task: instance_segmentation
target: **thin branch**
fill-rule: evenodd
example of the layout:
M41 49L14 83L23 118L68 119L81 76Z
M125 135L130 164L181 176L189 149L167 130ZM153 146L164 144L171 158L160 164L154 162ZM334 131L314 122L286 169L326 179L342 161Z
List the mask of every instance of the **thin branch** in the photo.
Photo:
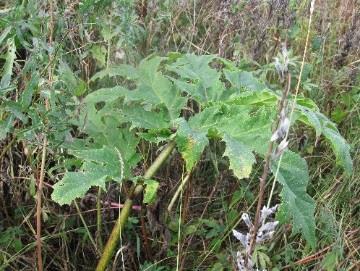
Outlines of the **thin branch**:
M43 186L44 174L46 155L47 137L45 136L44 138L42 150L42 154L40 171L40 175L39 179L38 184L36 199L36 242L37 260L38 270L41 271L43 270L42 250L41 235L41 223L42 201L42 194Z
M88 235L90 241L94 247L96 253L99 254L100 254L95 242L95 241L92 236L88 227L84 218L78 205L76 201L74 199L74 204L78 213L79 216L81 220Z

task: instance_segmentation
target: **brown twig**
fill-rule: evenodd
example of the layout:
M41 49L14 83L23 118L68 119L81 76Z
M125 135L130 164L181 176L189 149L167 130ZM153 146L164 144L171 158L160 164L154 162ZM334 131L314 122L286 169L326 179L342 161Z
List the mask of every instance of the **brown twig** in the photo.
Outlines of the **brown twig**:
M145 223L144 214L145 216L144 210L140 216L141 230L141 231L144 243L144 249L145 255L147 260L151 260L150 253L150 246L148 240L148 236Z
M41 222L42 200L42 194L43 186L44 174L46 155L47 137L46 139L46 135L44 138L43 145L41 162L40 173L36 198L37 203L36 210L36 240L37 256L37 260L38 270L41 271L43 270L42 250L41 235Z
M46 133L44 136L43 143L41 162L40 173L36 198L36 242L37 260L38 270L41 271L43 270L42 248L41 237L41 224L42 202L42 194L44 178L44 173L46 157L46 149L48 142ZM49 29L49 44L52 45L53 41L54 23L53 4L52 0L50 0L49 5L50 20ZM51 84L53 77L53 72L50 64L48 67L48 75L49 83ZM45 104L46 110L49 110L49 104L48 99L45 99ZM49 53L49 63L52 63L53 57L51 53Z
M308 256L297 261L291 265L287 265L282 268L282 269L286 269L290 268L294 265L303 265L309 263L318 259L322 258L325 254L332 246L333 245L330 245L319 251L314 254Z

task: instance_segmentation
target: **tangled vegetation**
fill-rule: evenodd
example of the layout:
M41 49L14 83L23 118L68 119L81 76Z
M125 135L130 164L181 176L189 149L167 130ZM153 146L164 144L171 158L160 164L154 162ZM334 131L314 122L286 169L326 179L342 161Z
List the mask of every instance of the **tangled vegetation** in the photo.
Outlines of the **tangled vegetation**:
M360 4L357 0L341 1L150 1L115 0L56 1L18 0L0 4L0 98L0 140L0 270L318 270L356 270L360 266L359 213L359 192L360 74Z

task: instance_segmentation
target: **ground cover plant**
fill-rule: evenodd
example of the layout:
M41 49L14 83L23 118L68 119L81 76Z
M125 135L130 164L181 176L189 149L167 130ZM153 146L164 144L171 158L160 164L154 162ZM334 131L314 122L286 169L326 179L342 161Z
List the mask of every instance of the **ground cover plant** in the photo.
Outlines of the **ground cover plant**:
M0 269L15 270L301 270L308 268L331 270L356 270L359 263L358 214L358 177L359 86L357 32L359 6L352 0L342 14L344 20L325 30L323 12L334 13L335 5L320 6L316 1L263 2L229 1L90 1L29 1L11 1L0 6L1 94L1 180ZM254 21L259 14L268 16L268 20L257 22L266 32L257 30ZM342 43L335 49L336 34L343 34Z

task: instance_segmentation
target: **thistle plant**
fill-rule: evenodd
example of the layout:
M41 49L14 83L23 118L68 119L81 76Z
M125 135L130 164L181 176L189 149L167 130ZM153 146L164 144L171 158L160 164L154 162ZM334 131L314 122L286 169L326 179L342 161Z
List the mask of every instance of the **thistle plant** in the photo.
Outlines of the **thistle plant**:
M259 270L254 268L254 263L252 260L252 256L253 252L251 250L250 242L254 229L254 225L251 220L247 213L243 213L242 218L246 225L249 230L244 234L240 232L233 229L233 233L234 237L238 239L245 250L245 252L238 251L236 255L236 264L239 271L246 271ZM261 211L260 222L261 225L256 235L256 244L260 244L271 239L275 233L275 229L279 222L277 221L265 222L269 216L275 212L278 206L278 205L273 206L275 207L268 208L264 206Z

